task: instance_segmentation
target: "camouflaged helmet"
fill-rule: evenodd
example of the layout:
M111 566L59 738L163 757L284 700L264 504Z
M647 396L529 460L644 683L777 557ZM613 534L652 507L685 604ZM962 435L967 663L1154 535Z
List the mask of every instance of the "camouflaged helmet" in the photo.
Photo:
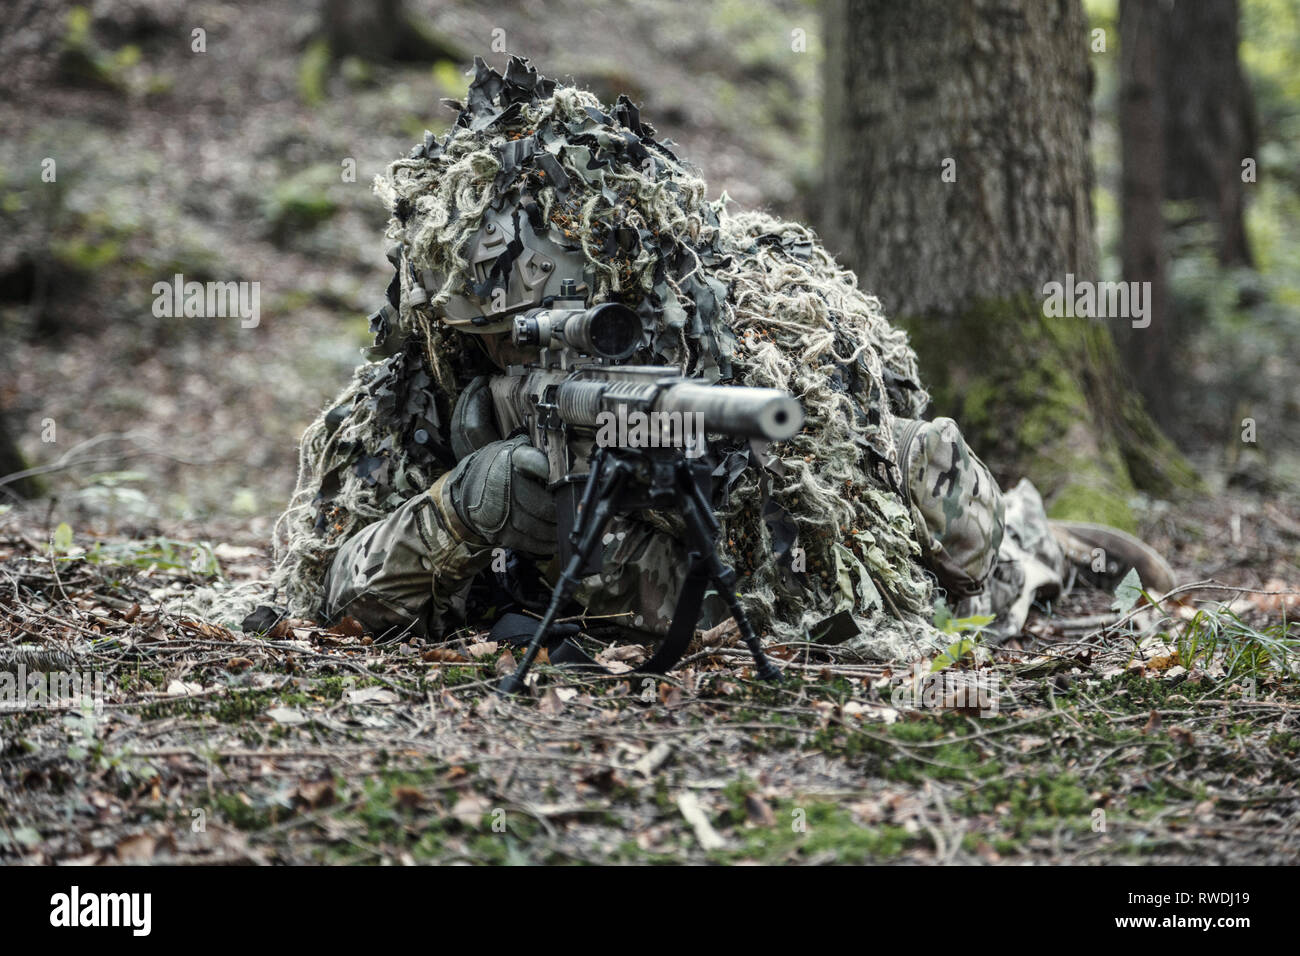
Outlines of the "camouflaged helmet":
M502 209L489 211L482 226L471 240L468 259L472 270L472 279L465 293L451 296L436 313L449 327L472 334L492 334L510 331L515 313L541 306L550 299L586 299L587 284L584 280L584 263L581 251L563 247L549 231L540 234L530 226L517 203L507 201ZM425 269L420 276L420 285L428 296L442 286L445 277Z

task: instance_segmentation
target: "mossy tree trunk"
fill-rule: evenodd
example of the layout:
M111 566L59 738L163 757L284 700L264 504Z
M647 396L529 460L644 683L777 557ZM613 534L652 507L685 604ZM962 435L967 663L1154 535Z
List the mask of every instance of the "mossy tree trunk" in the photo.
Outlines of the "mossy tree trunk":
M1026 474L1041 488L1053 514L1133 526L1127 500L1135 487L1163 495L1195 480L1190 470L1150 421L1124 374L1105 320L1044 317L1043 288L1049 281L1096 279L1097 261L1091 205L1089 36L1079 0L1048 4L1035 0L923 0L894 4L832 0L827 11L826 191L822 229L828 244L911 333L938 414L952 415L1004 484Z

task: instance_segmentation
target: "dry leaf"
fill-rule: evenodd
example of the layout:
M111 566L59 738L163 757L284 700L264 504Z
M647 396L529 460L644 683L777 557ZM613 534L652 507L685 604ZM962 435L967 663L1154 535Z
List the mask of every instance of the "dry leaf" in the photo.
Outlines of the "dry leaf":
M140 863L153 861L159 841L156 836L148 833L138 833L124 838L118 842L115 848L115 855L120 862L129 863Z
M398 786L393 788L391 792L395 802L399 806L406 809L417 809L423 801L424 795L419 789L407 786Z
M774 825L776 821L775 816L768 803L755 793L748 793L745 800L747 819L750 825L766 827Z
M288 726L304 724L308 721L307 717L299 711L295 709L283 707L276 707L267 711L267 716L277 723Z
M1171 654L1155 657L1147 662L1146 667L1158 671L1166 671L1178 665L1179 661L1177 651Z
M399 702L400 696L388 687L372 686L348 691L345 696L348 702L354 704L372 703L377 704L394 704Z
M206 622L191 620L181 620L177 622L180 627L196 632L200 636L207 639L228 641L232 639L231 633L226 629Z
M645 646L638 644L612 646L603 650L596 656L601 663L616 662L638 661L645 657L646 651Z
M315 809L333 804L336 796L333 781L329 779L311 782L300 782L293 796L295 802L310 809Z
M426 651L421 654L421 659L426 662L451 663L466 663L469 659L458 652L449 648L433 648Z
M490 809L491 803L487 798L471 792L461 795L451 810L451 815L466 826L477 826L486 812Z
M364 633L364 628L358 620L350 616L346 616L329 629L329 633L341 637L347 637L360 638Z
M1264 584L1262 590L1287 593L1261 594L1250 594L1248 600L1258 609L1267 613L1276 613L1286 610L1290 619L1292 610L1300 610L1300 588L1291 585L1279 578L1272 578Z
M659 685L659 700L663 705L671 707L680 705L682 698L681 689L675 685L662 681Z

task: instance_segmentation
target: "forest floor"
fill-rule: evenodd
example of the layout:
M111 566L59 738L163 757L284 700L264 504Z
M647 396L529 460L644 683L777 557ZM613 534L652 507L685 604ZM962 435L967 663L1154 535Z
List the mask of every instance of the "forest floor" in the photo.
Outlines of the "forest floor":
M463 93L465 79L454 64L386 66L321 58L313 11L291 2L172 4L141 0L100 0L84 9L19 0L0 43L0 408L43 485L40 504L0 509L0 674L79 670L103 680L98 711L34 709L0 715L0 862L688 861L1295 862L1300 699L1280 630L1296 617L1300 505L1293 493L1232 492L1188 503L1141 505L1142 531L1188 583L1213 579L1235 589L1185 592L1156 612L1111 613L1109 596L1083 590L1032 617L1024 643L949 668L996 700L996 714L910 694L910 675L813 646L778 648L787 676L777 687L754 684L738 648L700 648L680 670L652 684L541 668L531 698L501 702L491 693L508 652L468 633L442 644L375 645L364 634L302 626L264 638L162 614L157 604L183 586L263 576L271 523L292 490L297 436L348 378L387 280L383 211L367 186L375 173L453 116L437 100ZM644 115L740 205L809 219L816 193L818 24L803 0L734 0L693 8L689 18L667 0L597 6L583 0L540 5L413 0L409 5L471 53L487 50L498 28L548 75L575 76L608 100L625 90L646 104ZM259 281L261 321L161 318L152 312L154 281ZM1259 412L1262 452L1283 454L1273 423L1296 420L1288 350L1270 346L1258 377L1279 404ZM1221 448L1195 449L1206 476L1225 470ZM191 52L190 30L207 29L207 52ZM636 649L609 650L610 663L635 664ZM807 53L792 53L793 30L807 30ZM599 51L574 36L600 35Z
M1294 863L1300 850L1300 701L1294 619L1300 607L1294 564L1300 513L1265 504L1218 522L1218 505L1167 525L1183 546L1160 540L1185 582L1220 581L1120 614L1108 595L1080 587L1053 608L1037 608L1019 642L960 661L921 684L934 661L908 668L852 661L823 645L774 646L785 677L775 686L755 682L742 648L701 645L667 678L585 676L543 663L528 694L505 701L492 692L515 655L474 632L439 643L376 644L349 621L329 631L304 621L255 636L161 613L156 602L195 581L256 579L266 571L260 548L176 540L50 535L16 511L0 517L0 639L10 670L86 672L95 706L39 701L0 719L0 860L49 863L705 862ZM645 648L616 645L599 651L611 668L635 666Z

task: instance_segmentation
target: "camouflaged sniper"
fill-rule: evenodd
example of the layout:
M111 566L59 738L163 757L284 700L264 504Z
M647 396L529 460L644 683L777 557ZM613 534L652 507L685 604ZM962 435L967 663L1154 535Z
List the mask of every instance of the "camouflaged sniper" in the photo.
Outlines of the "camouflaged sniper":
M492 550L465 533L440 481L460 458L450 424L458 395L481 376L496 372L480 337L508 329L508 310L558 294L560 277L580 275L586 304L620 302L638 311L646 334L633 362L661 364L690 377L786 390L800 398L808 420L801 433L758 456L749 446L732 446L718 464L717 510L724 527L724 558L738 569L743 603L756 628L780 640L835 639L876 657L909 658L941 640L930 624L935 578L920 564L947 529L918 527L926 516L900 474L895 419L919 419L928 402L907 339L803 226L705 200L705 185L623 96L608 110L591 93L545 80L524 60L512 58L503 76L476 60L476 74L452 130L440 140L431 136L376 180L376 191L392 212L388 230L395 275L383 307L372 317L377 359L358 368L352 383L303 435L298 489L279 525L277 581L295 615L350 613L376 628L390 625L442 636L465 621L474 581L492 564ZM600 571L578 595L590 614L618 614L636 629L664 631L684 565L669 515L623 520ZM996 505L985 506L963 532L997 552ZM943 498L954 526L963 525L960 496L972 483L959 475Z

